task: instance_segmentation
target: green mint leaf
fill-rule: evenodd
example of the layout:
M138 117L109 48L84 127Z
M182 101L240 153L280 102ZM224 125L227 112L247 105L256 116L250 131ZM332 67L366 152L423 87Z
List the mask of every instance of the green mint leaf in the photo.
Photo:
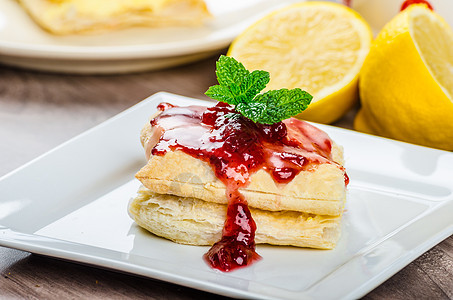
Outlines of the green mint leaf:
M241 108L241 113L248 118L257 123L268 124L273 124L298 114L307 108L313 97L308 93L298 88L289 90L287 89L273 90L257 95L253 100L253 107L247 108Z
M241 94L237 97L241 98L242 102L248 102L251 100L264 89L270 80L270 76L268 72L260 70L255 70L244 78L244 79L240 86L240 90Z
M263 116L267 107L265 103L259 103L253 102L251 103L242 103L238 104L235 108L236 111L240 113L244 116L256 123L263 118Z
M235 103L235 97L228 88L228 87L220 85L216 85L209 87L209 88L205 93L207 96L215 100L226 103L231 104Z
M243 65L243 64L235 60L234 58L222 55L221 55L216 63L216 71L217 79L220 85L227 86L227 87L240 84L245 76L246 76L250 73Z
M242 64L233 58L222 55L216 63L216 74L219 85L212 86L204 93L211 98L235 106L236 111L256 123L273 124L298 114L307 108L313 98L310 94L298 88L287 90L289 89L272 90L262 94L259 94L266 86L270 79L269 73L265 71L257 70L250 73Z
M216 63L216 74L219 85L211 87L208 90L205 94L211 98L220 101L233 105L241 103L251 102L252 98L265 88L270 79L269 72L257 70L250 73L242 64L231 57L224 56L222 55Z

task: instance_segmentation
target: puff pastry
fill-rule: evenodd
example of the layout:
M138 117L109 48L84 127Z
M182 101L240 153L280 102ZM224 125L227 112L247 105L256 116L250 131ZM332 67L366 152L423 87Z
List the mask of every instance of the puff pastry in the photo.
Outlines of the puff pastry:
M284 185L276 183L268 172L260 170L251 176L249 184L244 188L239 189L246 199L250 207L273 211L290 210L323 215L341 215L346 199L346 193L344 173L336 164L321 164L314 170L300 172L290 183ZM225 186L215 175L210 165L181 151L171 151L162 156L151 156L147 164L136 174L136 178L140 180L144 186L156 193L176 195L182 197L192 197L215 203L228 204L225 195ZM155 130L148 124L141 130L141 141L145 149L149 152L150 145L157 143ZM343 162L343 149L333 142L332 149L332 159L342 165Z
M346 193L343 173L338 167L328 164L322 164L314 171L301 171L289 184L281 185L276 183L266 171L260 170L252 175L247 186L239 189L250 207L273 211L291 210L323 215L341 215L346 197ZM194 197L213 203L227 204L225 193L226 187L215 175L210 166L206 163L180 151L171 151L162 156L152 156L146 165L136 174L136 178L140 180L144 186L156 193L176 195L182 197Z
M136 175L143 185L138 194L129 204L129 213L138 225L157 235L179 243L198 245L214 245L208 253L210 258L223 260L223 247L234 247L237 241L243 242L254 253L254 243L263 243L327 249L335 247L340 235L340 221L346 197L347 176L343 167L343 149L329 138L324 132L305 122L294 119L288 119L277 125L258 125L242 117L225 117L234 109L221 103L209 108L200 106L180 107L161 102L158 107L159 111L142 129L140 138L148 159L147 164Z
M178 196L158 194L142 187L139 191L138 196L130 201L128 210L131 217L140 226L157 235L171 240L178 243L194 245L211 245L220 240L227 210L226 205L209 202L194 198L183 198ZM250 210L257 227L255 238L256 243L264 243L276 245L289 245L301 247L308 247L322 249L333 249L340 235L340 216L323 216L291 211L283 211L273 212L251 208Z
M24 7L36 22L42 27L52 33L61 35L68 34L101 32L114 30L132 26L149 26L156 27L180 25L188 26L199 25L211 16L204 1L202 0L18 0L20 4Z

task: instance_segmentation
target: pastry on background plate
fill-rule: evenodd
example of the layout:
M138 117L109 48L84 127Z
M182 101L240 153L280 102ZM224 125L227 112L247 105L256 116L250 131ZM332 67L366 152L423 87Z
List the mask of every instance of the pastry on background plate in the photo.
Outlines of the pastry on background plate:
M17 0L28 12L39 25L51 33L63 35L67 34L88 33L105 32L135 26L165 27L166 26L192 26L201 24L211 16L204 1L202 0Z
M260 243L329 249L335 247L340 235L340 222L345 202L348 179L343 164L343 151L325 132L306 122L291 117L307 107L312 97L300 89L289 90L285 89L258 94L269 81L269 74L264 71L249 71L233 58L221 56L217 64L217 76L220 84L209 89L206 95L222 101L211 107L199 106L181 107L161 102L156 113L142 130L141 139L149 162L136 175L143 185L139 191L138 196L130 201L128 211L138 225L157 235L180 243L196 245L214 245L204 257L212 266L223 271L229 271L248 264L260 258L255 251L255 244Z

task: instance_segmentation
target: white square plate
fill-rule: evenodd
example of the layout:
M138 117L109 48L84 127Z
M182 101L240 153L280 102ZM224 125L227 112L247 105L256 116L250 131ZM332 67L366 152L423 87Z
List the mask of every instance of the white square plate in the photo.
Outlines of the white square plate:
M453 233L453 153L426 148L323 125L317 125L345 148L346 168L350 178L349 193L342 226L342 236L335 250L316 250L287 247L257 245L257 252L264 258L250 267L227 273L214 270L204 263L202 256L209 248L180 245L155 236L139 228L128 216L126 211L128 200L135 195L139 184L133 176L145 163L144 153L139 142L139 133L142 126L156 109L156 105L163 101L181 105L213 103L165 93L158 93L111 119L71 140L0 179L0 245L69 260L150 277L214 293L235 297L294 299L315 298L323 299L356 298L367 293L430 248Z

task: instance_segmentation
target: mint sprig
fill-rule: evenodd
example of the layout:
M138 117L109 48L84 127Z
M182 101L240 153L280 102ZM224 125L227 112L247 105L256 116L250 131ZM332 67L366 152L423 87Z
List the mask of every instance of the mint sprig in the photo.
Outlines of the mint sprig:
M233 58L222 55L216 63L216 73L219 84L210 87L205 94L211 98L235 106L236 111L256 123L269 124L273 124L298 114L307 108L313 98L310 94L298 88L273 90L260 94L260 93L266 86L270 79L269 73L261 70L249 71L239 62Z

